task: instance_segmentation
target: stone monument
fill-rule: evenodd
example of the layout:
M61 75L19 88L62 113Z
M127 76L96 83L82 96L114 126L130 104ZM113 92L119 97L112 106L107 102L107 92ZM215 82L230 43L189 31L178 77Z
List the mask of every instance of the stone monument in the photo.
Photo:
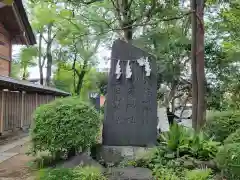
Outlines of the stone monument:
M157 134L157 89L156 66L156 62L153 56L134 46L130 43L127 43L121 40L116 40L113 44L111 58L111 67L108 81L106 105L105 110L105 119L103 125L103 145L108 146L133 146L144 147L156 144Z

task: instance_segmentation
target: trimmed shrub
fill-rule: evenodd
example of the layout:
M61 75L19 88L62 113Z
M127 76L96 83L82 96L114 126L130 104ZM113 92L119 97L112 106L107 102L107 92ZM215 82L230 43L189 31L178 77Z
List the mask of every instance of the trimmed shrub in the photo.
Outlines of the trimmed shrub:
M224 144L239 143L240 143L240 129L238 129L233 133L231 134L225 139Z
M222 142L232 133L236 131L236 129L240 128L240 112L236 111L224 111L222 112L215 112L210 114L207 118L207 120L204 130L209 136L214 137L215 140L218 141Z
M86 103L80 101L80 99L76 97L70 97L66 98L58 99L49 104L43 105L36 109L34 116L34 121L33 125L31 129L32 149L32 153L35 154L39 152L46 151L51 153L53 157L57 157L60 154L64 152L70 153L74 155L75 150L84 150L89 147L96 143L97 137L99 133L101 122L98 112L93 107Z
M215 160L218 167L222 172L223 175L229 180L233 180L240 179L240 143L236 143L234 144L227 144L220 148L220 149L216 156Z

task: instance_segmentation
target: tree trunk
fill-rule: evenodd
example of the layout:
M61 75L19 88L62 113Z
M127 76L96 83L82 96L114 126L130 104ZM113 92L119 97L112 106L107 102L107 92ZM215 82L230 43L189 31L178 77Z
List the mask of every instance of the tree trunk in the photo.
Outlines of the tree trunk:
M197 22L197 18L195 13L196 9L196 0L192 0L191 2L192 14L192 37L191 54L191 61L192 79L192 125L194 129L197 129L198 124L197 120L198 110L198 90L197 75L196 68L197 64L196 59L197 48L196 44L196 40Z
M47 55L46 53L47 61L47 66L46 81L46 85L48 86L50 85L52 70L52 58L51 49L51 45L49 42L47 45Z
M120 17L117 18L120 19L121 19L120 26L121 24L121 29L123 30L124 38L124 40L128 42L129 41L133 39L133 22L131 18L130 6L132 6L128 4L131 3L127 0L118 0L119 7L120 7L119 9L121 13Z
M78 76L78 81L75 91L76 95L80 96L78 95L80 95L83 83L84 75L85 77L86 71L84 70L82 70L80 74Z
M192 59L191 57L192 65L192 106L193 104L192 110L192 114L193 128L197 130L199 130L204 124L206 116L206 112L205 93L205 86L204 55L204 23L203 19L204 5L204 0L192 0L192 12L193 10L192 19Z
M24 66L23 71L22 80L26 80L27 78L27 68L25 67Z
M198 19L197 24L197 41L197 53L198 53L196 58L197 64L197 72L198 92L198 107L197 118L198 128L200 128L204 125L206 118L206 109L205 94L206 90L205 83L205 73L204 66L205 68L204 57L204 22L203 18L204 12L204 0L198 0L197 2L197 6L196 11Z
M51 32L52 28L52 24L49 24L48 29L48 36L47 47L46 51L47 63L46 81L46 85L49 86L50 84L52 72L52 51L51 53L52 39L51 34L52 34Z
M42 35L43 37L42 32L40 32L39 39L39 43L38 52L39 50L38 59L39 72L40 78L40 84L43 85L43 70L42 55Z
M129 23L123 24L123 28L122 26L124 34L124 38L127 42L133 39L133 28L131 22L127 22Z
M88 59L85 59L84 62L82 69L80 73L77 73L78 77L78 81L75 91L76 95L80 95L83 83L84 78L87 71L87 69L86 71L87 67ZM75 68L75 72L77 72L76 70Z

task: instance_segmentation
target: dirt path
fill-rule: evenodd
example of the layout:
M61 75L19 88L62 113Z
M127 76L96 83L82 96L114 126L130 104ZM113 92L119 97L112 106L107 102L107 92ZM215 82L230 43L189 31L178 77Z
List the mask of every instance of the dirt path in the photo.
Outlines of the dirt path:
M29 145L29 143L27 143L21 146L17 146L5 152L12 153L19 153L19 154L5 161L0 164L0 180L33 180L33 178L31 178L31 172L32 170L30 166L30 163L33 158L34 157L27 156L25 153L27 152Z

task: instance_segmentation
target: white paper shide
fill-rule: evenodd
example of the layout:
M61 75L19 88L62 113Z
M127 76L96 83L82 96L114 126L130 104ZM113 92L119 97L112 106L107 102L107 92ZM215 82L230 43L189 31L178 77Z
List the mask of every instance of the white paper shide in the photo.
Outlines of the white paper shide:
M149 59L147 56L146 58L142 57L142 58L136 60L139 66L143 67L144 65L145 74L148 78L151 74L151 69ZM132 77L132 72L130 64L130 60L127 61L126 70L126 78L129 79ZM120 60L119 59L116 65L116 69L115 73L116 75L116 79L119 79L120 78L122 73L121 70L120 64Z
M118 79L119 79L122 73L121 71L120 60L118 60L116 67L116 71L115 72L117 80Z
M149 64L148 56L145 60L145 63L144 61L146 75L147 76L149 77L151 73L150 62Z
M126 78L129 79L131 78L132 74L131 68L130 65L130 60L127 61L126 72Z

